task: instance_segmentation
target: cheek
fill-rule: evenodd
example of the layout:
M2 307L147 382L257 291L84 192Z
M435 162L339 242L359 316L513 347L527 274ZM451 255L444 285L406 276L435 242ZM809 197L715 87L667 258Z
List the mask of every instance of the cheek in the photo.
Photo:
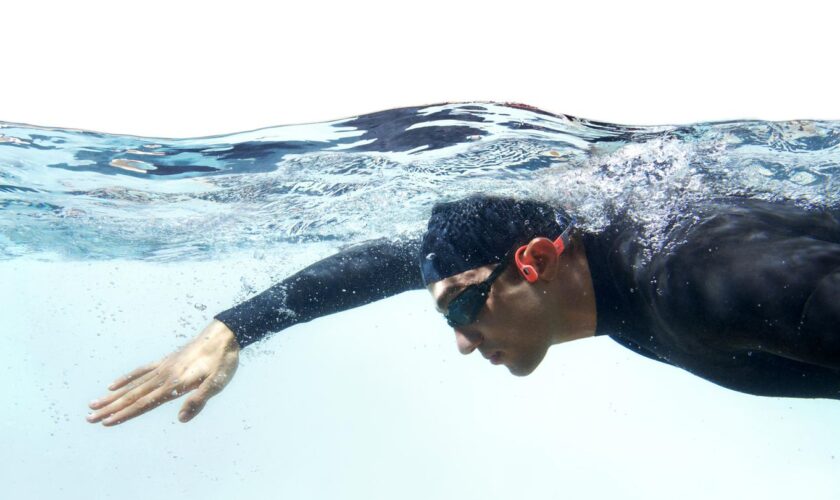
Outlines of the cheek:
M529 339L536 329L535 312L517 302L515 298L504 297L504 300L498 299L492 303L489 300L487 309L489 313L485 324L488 334L492 333L499 340L510 346L527 344Z
M512 294L500 297L492 304L488 303L493 323L493 330L498 336L499 342L504 342L507 347L526 357L532 356L547 349L546 345L550 332L550 325L548 325L543 305L537 298L527 294Z
M500 322L509 325L526 327L535 325L537 323L536 319L540 317L539 302L530 294L530 290L515 290L495 297L491 297L488 301L488 309L492 311L494 316L498 317Z

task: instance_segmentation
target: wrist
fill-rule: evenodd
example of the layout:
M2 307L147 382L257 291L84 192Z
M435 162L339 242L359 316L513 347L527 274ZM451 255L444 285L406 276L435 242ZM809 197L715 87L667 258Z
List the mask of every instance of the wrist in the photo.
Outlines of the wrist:
M218 320L214 319L205 330L205 338L212 341L218 345L223 346L225 350L240 350L240 346L233 331L225 324Z

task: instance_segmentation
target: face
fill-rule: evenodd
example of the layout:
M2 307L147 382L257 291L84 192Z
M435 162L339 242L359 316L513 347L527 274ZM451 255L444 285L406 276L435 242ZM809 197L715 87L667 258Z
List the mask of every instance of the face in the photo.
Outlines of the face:
M454 328L458 349L463 354L469 354L477 350L492 363L505 365L512 374L522 376L530 374L541 362L551 344L551 322L545 309L547 300L538 285L529 284L519 277L514 266L509 266L493 284L485 305L478 314L476 321L468 325ZM441 312L445 312L451 299L470 284L481 282L489 276L495 265L489 265L462 273L431 284L428 288Z

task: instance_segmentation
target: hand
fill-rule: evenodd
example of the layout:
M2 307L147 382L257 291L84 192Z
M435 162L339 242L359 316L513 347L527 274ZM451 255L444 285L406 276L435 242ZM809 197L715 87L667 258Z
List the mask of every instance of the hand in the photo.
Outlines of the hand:
M94 410L86 419L91 423L101 422L106 426L117 425L146 412L164 403L192 391L180 410L178 417L181 422L187 422L200 412L209 398L219 393L229 382L237 369L240 349L232 331L221 322L215 320L197 336L181 349L158 361L136 369L113 382L108 388L112 393L90 403L90 408Z

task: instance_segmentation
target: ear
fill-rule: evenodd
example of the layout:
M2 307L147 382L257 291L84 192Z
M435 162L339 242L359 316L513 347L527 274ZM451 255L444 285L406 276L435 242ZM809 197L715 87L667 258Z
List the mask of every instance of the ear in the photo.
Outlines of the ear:
M529 283L533 283L541 278L548 281L552 280L557 274L559 268L557 251L553 243L548 239L543 237L539 237L531 240L528 244L524 245L517 250L515 254L515 261L520 273Z

